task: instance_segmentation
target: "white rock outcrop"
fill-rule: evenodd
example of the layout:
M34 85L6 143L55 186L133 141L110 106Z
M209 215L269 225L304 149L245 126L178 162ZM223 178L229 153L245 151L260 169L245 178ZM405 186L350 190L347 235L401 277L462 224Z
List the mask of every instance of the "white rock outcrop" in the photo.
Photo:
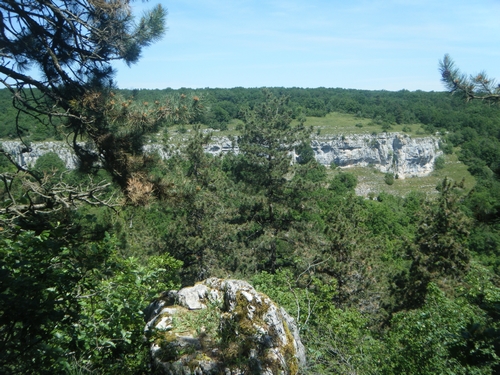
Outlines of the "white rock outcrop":
M164 293L163 297L153 302L144 312L147 323L145 329L146 336L150 338L153 364L157 373L173 375L182 374L237 374L256 373L269 375L276 374L298 374L301 367L305 365L305 348L301 342L295 322L289 314L264 295L258 292L247 282L240 280L210 278L194 286Z
M342 168L358 166L372 166L385 173L390 172L398 175L400 179L427 175L433 171L435 158L440 155L438 138L434 137L412 138L408 135L397 133L381 133L376 135L362 134L341 136L317 137L311 141L316 160L323 165L329 165L333 163ZM2 141L1 144L4 149L13 155L16 161L23 166L33 166L38 158L48 152L56 152L70 170L76 168L78 161L70 146L63 142L33 142L28 149L18 141ZM214 137L211 143L205 146L205 152L216 155L232 152L239 153L238 147L229 138L221 137ZM151 143L144 146L145 152L158 152L161 158L168 158L169 155L160 144Z
M433 171L435 158L442 154L439 150L439 139L435 137L412 138L406 134L394 133L381 133L376 135L364 134L344 135L321 137L316 137L311 142L311 146L314 152L316 160L321 164L328 166L333 163L341 168L373 166L382 172L397 174L399 178L426 176ZM232 143L227 137L213 138L213 143L206 146L205 150L215 156L229 152L239 153L238 146L233 147Z
M0 146L6 151L11 154L16 162L23 167L33 167L38 159L41 156L50 152L55 152L65 164L67 169L76 169L78 165L78 159L73 150L67 143L59 141L31 142L28 147L19 141L0 141Z
M439 146L439 139L434 137L414 138L398 133L383 133L375 135L354 135L330 137L312 140L311 145L315 153L315 157L318 162L324 165L334 164L342 168L357 166L372 166L385 173L390 172L398 175L400 179L427 175L433 171L436 157L440 155Z

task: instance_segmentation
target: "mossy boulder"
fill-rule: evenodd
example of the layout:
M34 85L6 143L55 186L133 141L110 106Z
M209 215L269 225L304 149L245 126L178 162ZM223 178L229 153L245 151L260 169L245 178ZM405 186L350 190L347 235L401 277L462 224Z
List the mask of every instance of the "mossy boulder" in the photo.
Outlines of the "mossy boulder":
M145 310L146 327L145 332L150 341L153 364L157 373L174 375L181 374L273 374L294 375L299 373L301 367L305 366L305 349L301 342L296 325L292 317L282 308L278 306L265 295L256 291L251 285L244 281L237 280L210 278L194 286L175 291L166 292Z

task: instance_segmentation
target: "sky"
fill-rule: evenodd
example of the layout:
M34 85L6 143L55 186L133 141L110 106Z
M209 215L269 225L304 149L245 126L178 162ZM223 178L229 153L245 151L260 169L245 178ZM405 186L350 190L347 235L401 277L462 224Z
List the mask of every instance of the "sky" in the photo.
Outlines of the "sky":
M322 87L396 91L403 90L444 91L437 66L445 53L449 54L463 73L476 74L483 70L500 81L500 0L267 0L154 0L144 3L139 0L131 4L138 17L149 7L160 2L168 11L167 24L168 30L162 40L145 49L139 62L130 68L121 63L115 63L117 84L121 88L153 89L174 88L291 87L315 88Z

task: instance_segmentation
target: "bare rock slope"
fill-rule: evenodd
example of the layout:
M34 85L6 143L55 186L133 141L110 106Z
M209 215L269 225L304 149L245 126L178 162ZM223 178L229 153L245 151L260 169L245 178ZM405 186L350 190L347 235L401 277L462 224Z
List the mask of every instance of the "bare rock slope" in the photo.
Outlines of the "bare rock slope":
M436 157L440 155L438 137L411 138L407 135L398 133L381 133L374 135L352 135L320 138L312 141L311 146L314 151L316 160L320 163L326 165L333 163L339 167L366 166L372 166L385 173L392 173L397 174L399 178L424 176L430 174L433 170Z

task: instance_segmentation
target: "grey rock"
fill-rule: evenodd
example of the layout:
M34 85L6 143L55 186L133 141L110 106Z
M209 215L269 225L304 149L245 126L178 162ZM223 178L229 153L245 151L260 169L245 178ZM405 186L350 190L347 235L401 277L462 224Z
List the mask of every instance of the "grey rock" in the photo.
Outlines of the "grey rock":
M426 176L433 171L435 158L442 154L439 150L439 139L434 137L414 138L397 133L383 133L376 135L353 135L332 137L316 139L310 143L315 153L316 160L325 166L333 163L342 168L357 166L372 166L382 172L397 174L399 178Z
M209 291L208 286L201 284L196 284L195 286L182 289L177 294L178 303L181 305L186 307L191 310L206 308L206 304L203 302L205 298Z
M73 169L77 168L78 160L72 148L67 143L54 141L46 142L36 142L30 143L28 147L18 141L0 141L1 145L3 149L12 155L14 160L20 165L27 168L34 166L39 157L50 152L53 152L57 154L65 164L67 169ZM85 143L80 146L86 147Z
M347 168L357 166L372 166L385 173L389 172L397 174L399 178L426 176L433 171L435 158L442 154L439 150L439 139L435 137L412 138L407 135L398 133L382 133L377 135L365 134L359 134L340 136L317 137L311 141L316 160L323 165L329 165L333 163L342 168ZM2 141L2 147L11 154L21 166L32 167L40 156L51 151L57 153L69 169L76 169L78 161L70 146L64 142L42 142L32 143L28 152L24 145L17 141ZM239 153L238 146L226 137L214 137L211 143L205 146L205 151L213 155L222 155L230 152ZM160 157L165 159L171 156L161 144L150 143L143 146L145 153L158 153ZM89 149L90 145L80 144ZM291 155L291 160L297 157Z
M298 330L293 319L284 309L279 307L266 296L258 292L246 281L211 278L193 286L179 290L174 305L168 298L169 293L164 293L163 297L152 303L145 311L146 323L145 334L152 338L151 352L155 369L162 374L242 374L250 372L265 374L297 374L300 368L306 364L305 348L301 342Z
M439 150L439 138L435 137L412 138L406 134L394 133L381 133L376 135L368 134L360 134L319 137L311 140L311 146L314 152L316 160L321 164L328 166L332 163L342 168L347 168L357 166L365 167L372 166L385 173L390 172L396 174L401 178L426 176L433 171L435 158L442 154ZM218 155L230 152L239 153L237 145L233 146L231 141L225 137L213 138L213 143L205 147L205 151L214 155ZM296 154L290 158L296 158Z

